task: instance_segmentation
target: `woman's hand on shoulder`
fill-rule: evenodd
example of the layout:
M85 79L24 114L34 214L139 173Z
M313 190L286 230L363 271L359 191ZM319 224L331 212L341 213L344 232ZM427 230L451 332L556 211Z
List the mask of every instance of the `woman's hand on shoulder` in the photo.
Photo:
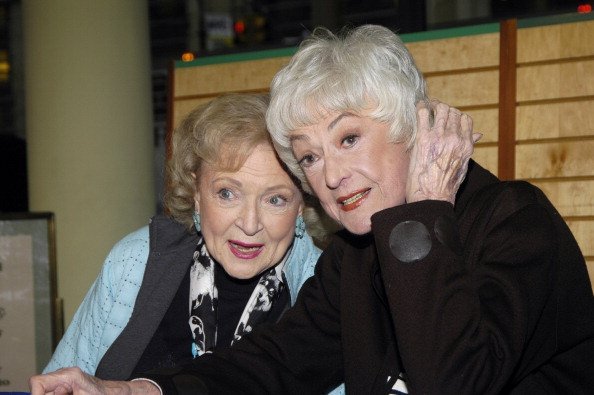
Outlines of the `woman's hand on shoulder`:
M417 103L417 131L415 143L410 153L410 162L407 182L406 199L408 203L426 200L443 200L454 204L457 191L465 177L469 160L473 152L474 144L483 136L479 133L473 133L472 117L462 113L457 109L433 99L430 104L430 108L423 102Z

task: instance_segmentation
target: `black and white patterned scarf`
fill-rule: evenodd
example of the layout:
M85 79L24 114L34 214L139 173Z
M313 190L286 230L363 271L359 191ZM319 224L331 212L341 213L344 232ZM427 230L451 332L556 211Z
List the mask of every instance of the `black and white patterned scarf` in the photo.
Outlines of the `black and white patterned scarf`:
M199 241L193 256L193 262L190 272L190 278L189 323L193 338L192 351L194 358L208 352L212 352L217 344L217 311L218 293L215 283L215 263L211 258L206 248L203 237L199 234ZM274 301L284 285L282 281L282 269L284 261L260 275L260 279L246 305L236 328L231 345L245 334L250 332L255 325L265 321Z

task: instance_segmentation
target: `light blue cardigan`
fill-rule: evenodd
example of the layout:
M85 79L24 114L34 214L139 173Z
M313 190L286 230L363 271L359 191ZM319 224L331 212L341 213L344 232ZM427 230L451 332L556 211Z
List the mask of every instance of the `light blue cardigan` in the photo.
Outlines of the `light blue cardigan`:
M51 372L63 367L77 366L89 374L94 374L103 356L128 323L142 282L149 254L149 227L145 226L123 238L112 248L103 265L101 272L84 299L43 373ZM313 275L316 262L321 252L314 244L310 236L306 234L301 238L295 238L283 270L291 296L291 306L295 303L298 291L308 277ZM344 394L343 385L331 394Z

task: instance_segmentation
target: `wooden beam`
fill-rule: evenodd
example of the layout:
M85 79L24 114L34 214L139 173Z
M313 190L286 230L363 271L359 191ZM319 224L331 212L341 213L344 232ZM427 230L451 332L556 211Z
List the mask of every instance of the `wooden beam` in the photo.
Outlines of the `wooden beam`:
M515 178L515 151L516 129L516 78L517 42L517 19L509 19L501 22L500 29L500 57L499 80L499 130L498 171L498 177L503 180L511 180Z

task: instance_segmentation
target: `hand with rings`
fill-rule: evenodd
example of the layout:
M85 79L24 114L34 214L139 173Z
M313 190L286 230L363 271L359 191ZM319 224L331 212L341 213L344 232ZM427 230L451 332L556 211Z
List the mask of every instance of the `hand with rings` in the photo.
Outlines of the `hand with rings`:
M436 100L432 100L429 109L424 101L417 104L417 131L415 143L410 153L410 161L407 185L406 202L410 203L425 200L443 200L454 204L456 194L466 174L469 160L473 152L474 145L483 135L479 133L473 133L472 118L456 109ZM433 122L431 122L431 114L433 114Z

